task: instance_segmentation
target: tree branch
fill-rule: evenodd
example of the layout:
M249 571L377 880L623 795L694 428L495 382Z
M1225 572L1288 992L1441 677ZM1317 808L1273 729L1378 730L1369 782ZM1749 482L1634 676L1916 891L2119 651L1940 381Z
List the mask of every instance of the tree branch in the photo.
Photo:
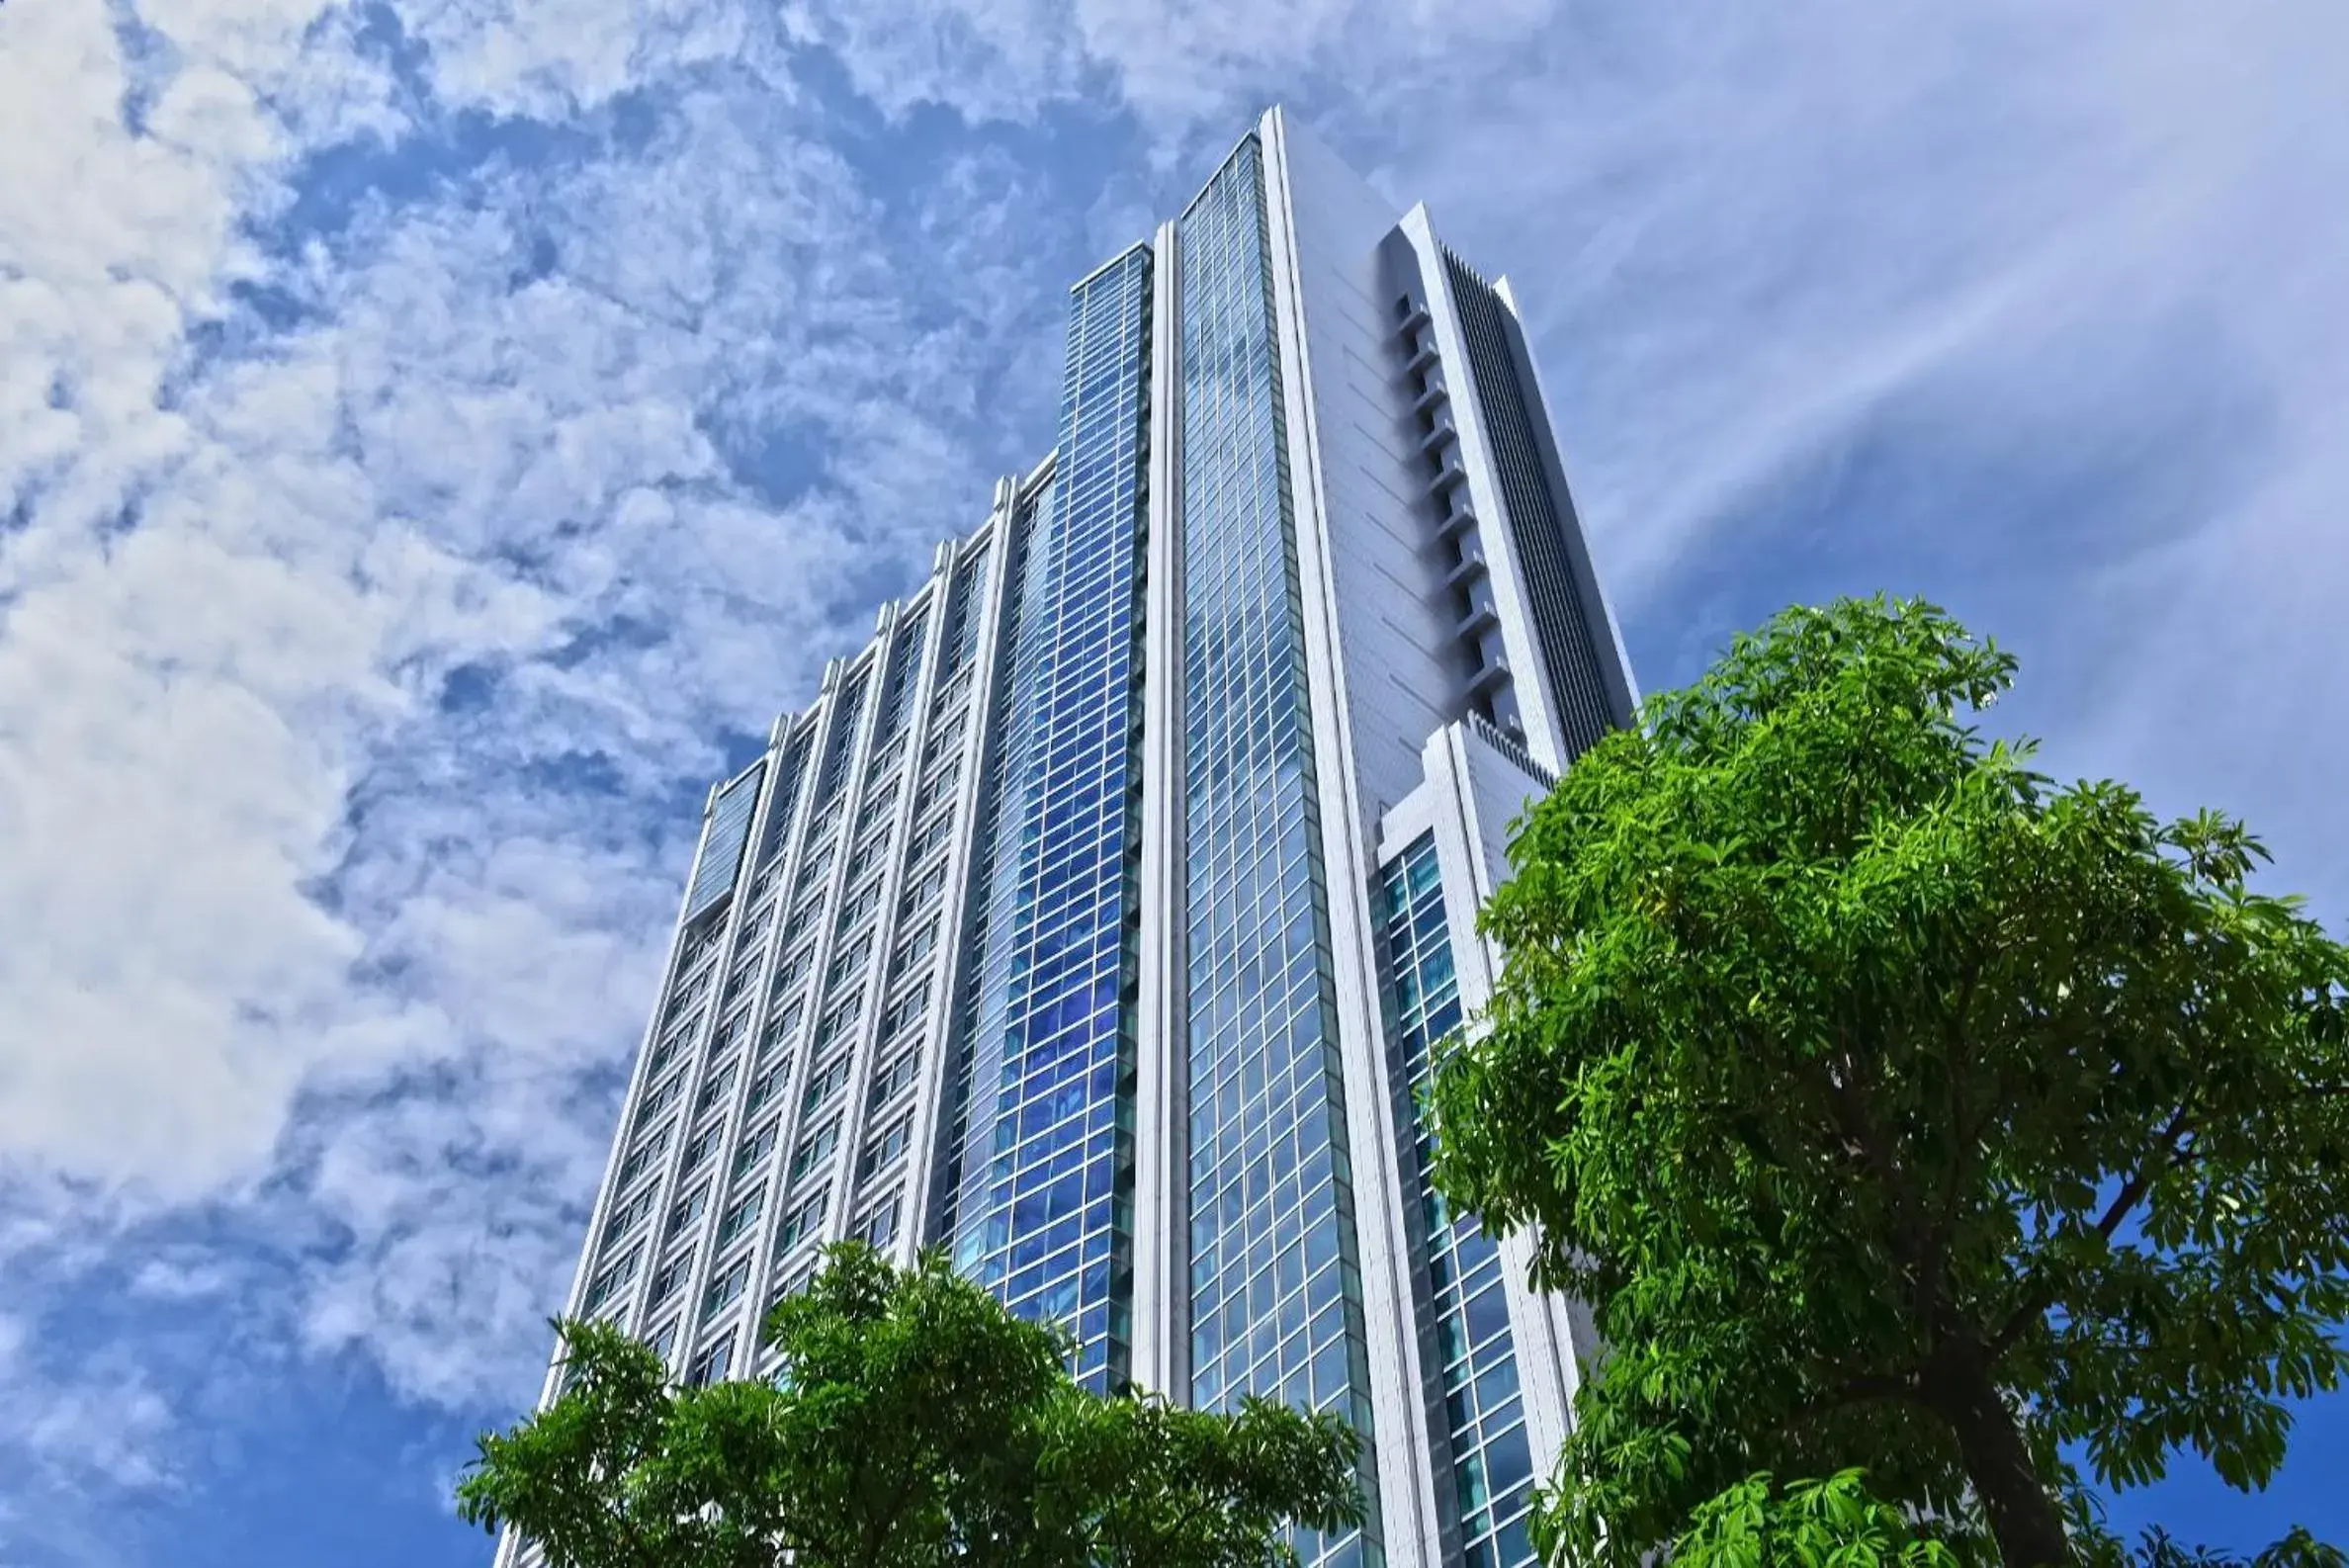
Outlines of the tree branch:
M1964 1086L1970 1010L1984 965L1984 954L1977 949L1969 961L1948 1031L1946 1060L1949 1077L1946 1100L1948 1130L1952 1143L1939 1210L1924 1234L1917 1269L1914 1308L1930 1334L1937 1334L1941 1316L1941 1295L1949 1246L1964 1184L1962 1177L1971 1165L1978 1140L1968 1136Z
M2140 1202L2155 1180L2183 1159L2178 1140L2191 1134L2190 1119L2193 1107L2190 1101L2179 1106L2163 1129L2153 1137L2151 1148L2135 1173L2127 1180L2092 1229L2108 1242L2122 1221ZM2031 1322L2044 1313L2051 1301L2051 1283L2037 1276L2026 1280L2023 1299L1988 1345L1988 1354L1994 1360L2005 1352Z

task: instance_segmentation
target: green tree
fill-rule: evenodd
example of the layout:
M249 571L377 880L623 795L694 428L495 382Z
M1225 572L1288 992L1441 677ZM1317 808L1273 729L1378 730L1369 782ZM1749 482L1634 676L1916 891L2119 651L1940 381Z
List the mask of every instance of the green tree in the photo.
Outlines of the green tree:
M1062 1336L1017 1318L934 1254L901 1271L860 1244L841 1244L807 1289L778 1304L765 1328L787 1370L779 1379L673 1388L653 1352L605 1323L560 1320L566 1392L509 1433L481 1437L478 1456L457 1487L460 1516L492 1531L510 1524L545 1549L551 1568L768 1568L787 1559L797 1568L1252 1568L1292 1561L1282 1533L1292 1524L1330 1531L1359 1520L1355 1435L1342 1420L1252 1401L1233 1415L1175 1409L1150 1398L1093 1395L1069 1378Z
M1442 1188L1498 1230L1537 1227L1537 1282L1591 1302L1605 1344L1537 1527L1576 1561L1626 1563L1689 1532L1700 1507L1755 1475L1827 1478L1864 1465L1870 1487L1966 1559L2030 1567L2068 1559L2080 1481L2061 1456L2075 1450L2107 1488L2148 1483L2183 1446L2239 1488L2263 1485L2285 1454L2289 1398L2337 1386L2345 1359L2328 1327L2349 1314L2349 953L2299 909L2248 885L2264 850L2240 824L2211 813L2165 824L2111 781L2057 788L2031 768L2032 747L1984 740L1968 720L2010 687L2015 662L1927 603L1877 600L1787 611L1586 754L1520 826L1512 876L1483 915L1506 959L1485 1031L1447 1058L1435 1090Z

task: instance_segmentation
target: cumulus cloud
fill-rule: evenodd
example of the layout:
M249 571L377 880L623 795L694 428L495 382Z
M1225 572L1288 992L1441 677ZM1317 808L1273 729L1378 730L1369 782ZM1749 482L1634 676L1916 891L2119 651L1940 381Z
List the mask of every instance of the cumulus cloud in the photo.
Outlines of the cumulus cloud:
M970 383L1017 312L947 289L949 264L1026 290L1019 233L987 214L1017 172L960 162L885 204L740 53L739 31L663 11L634 16L635 43L557 28L568 54L507 18L454 8L394 20L430 57L390 61L359 23L282 7L149 7L130 27L95 1L0 11L0 824L9 941L0 944L0 1192L12 1213L63 1215L84 1245L43 1254L58 1288L220 1198L272 1216L285 1267L257 1278L185 1264L141 1271L136 1288L182 1301L253 1288L315 1350L359 1349L414 1396L464 1403L521 1393L600 1161L615 1079L646 1002L701 786L926 559L932 539L974 522L993 470ZM330 232L273 228L342 150L400 136L444 173L402 202L362 196ZM458 160L456 108L585 113L634 88L632 119ZM903 237L943 225L955 237L936 263L892 253Z

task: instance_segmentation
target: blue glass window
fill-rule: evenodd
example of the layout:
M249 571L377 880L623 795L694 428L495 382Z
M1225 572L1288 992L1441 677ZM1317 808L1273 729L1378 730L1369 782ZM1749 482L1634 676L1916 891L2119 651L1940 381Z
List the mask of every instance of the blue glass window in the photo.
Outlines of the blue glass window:
M1526 1541L1523 1521L1530 1505L1531 1467L1497 1246L1470 1217L1452 1214L1432 1181L1433 1145L1423 1122L1415 1122L1405 1173L1425 1216L1426 1263L1444 1402L1438 1425L1445 1429L1464 1561L1494 1568L1525 1568L1537 1561ZM1460 1025L1461 1011L1436 850L1432 833L1425 833L1382 869L1378 902L1399 1056L1415 1108L1420 1104L1431 1077L1434 1047Z
M1055 476L1049 500L1025 514L1015 548L1016 595L979 926L976 1003L962 1075L963 1104L952 1210L956 1263L1025 1317L1059 1321L1079 1336L1075 1373L1096 1389L1123 1383L1129 1365L1132 1044L1126 1013L1136 958L1129 936L1139 864L1135 801L1141 586L1151 255L1137 246L1079 285L1072 296Z
M1272 309L1261 147L1250 136L1180 219L1187 974L1193 1402L1227 1409L1251 1393L1346 1413L1372 1445L1336 1023L1315 824L1313 757ZM1380 1560L1374 1473L1364 1464L1368 1529L1295 1543L1307 1562L1338 1565Z
M763 760L726 787L712 804L684 916L690 921L715 905L731 891L737 881L764 770Z

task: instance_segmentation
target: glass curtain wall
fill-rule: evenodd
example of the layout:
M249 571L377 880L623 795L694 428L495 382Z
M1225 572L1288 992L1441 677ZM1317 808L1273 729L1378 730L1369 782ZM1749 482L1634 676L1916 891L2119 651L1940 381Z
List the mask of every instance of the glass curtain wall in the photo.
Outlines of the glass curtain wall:
M1180 256L1184 694L1192 1398L1203 1408L1230 1408L1251 1393L1350 1416L1370 1452L1370 1413L1329 942L1318 849L1312 744L1270 281L1262 152L1252 134L1186 212L1177 227ZM1297 1543L1308 1563L1379 1562L1374 1478L1364 1466L1371 1523L1367 1530Z
M1026 550L1007 682L987 909L983 918L954 1239L956 1263L1027 1318L1064 1324L1079 1337L1075 1373L1092 1388L1117 1387L1129 1376L1134 1083L1135 905L1139 867L1138 720L1152 255L1138 246L1079 285L1072 298L1052 505L1035 520Z

